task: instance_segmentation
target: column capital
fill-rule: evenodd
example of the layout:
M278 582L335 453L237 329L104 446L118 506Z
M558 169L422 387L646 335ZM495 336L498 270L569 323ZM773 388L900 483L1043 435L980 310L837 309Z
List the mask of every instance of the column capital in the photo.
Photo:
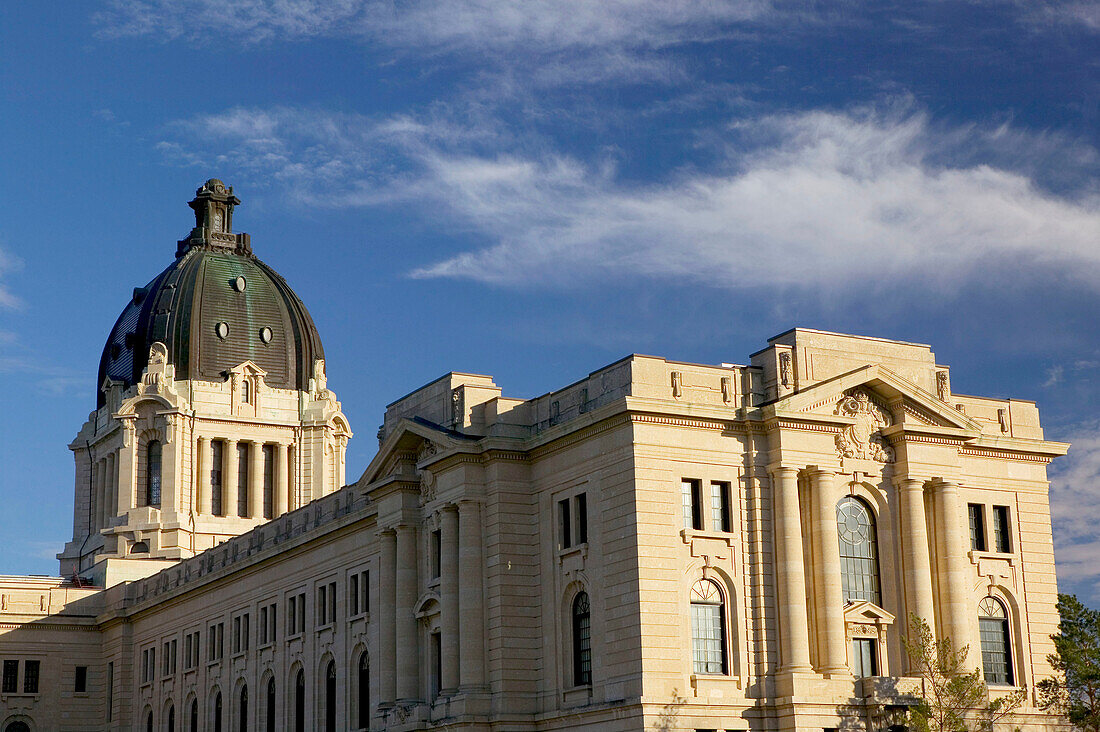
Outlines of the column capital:
M823 475L836 478L837 474L836 469L828 466L809 465L805 469L811 478L816 478Z
M459 507L454 503L448 503L442 505L438 507L437 511L442 514L443 513L457 513Z
M799 469L791 466L776 464L768 466L768 472L777 477L781 475L786 476L792 475L797 475Z
M396 536L396 531L394 527L385 527L377 530L376 535L382 537Z
M932 487L935 491L942 492L957 492L959 489L959 484L956 482L937 477L932 479Z
M907 491L919 491L923 492L926 481L923 479L915 478L904 476L895 477L893 482L897 488Z

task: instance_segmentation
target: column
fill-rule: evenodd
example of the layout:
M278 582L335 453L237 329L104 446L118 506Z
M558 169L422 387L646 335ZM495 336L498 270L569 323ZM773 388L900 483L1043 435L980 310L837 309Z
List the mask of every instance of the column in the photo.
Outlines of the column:
M222 507L224 515L228 517L237 515L238 471L239 461L237 440L226 439L223 443L223 464Z
M134 423L132 419L127 418L122 421L123 445L119 453L119 485L116 515L124 516L135 504L135 497L134 493L135 485L137 442Z
M395 614L396 636L396 691L398 701L410 701L419 699L417 620L414 615L414 608L417 597L417 563L416 528L402 523L396 530L396 610Z
M832 471L813 469L811 473L813 513L812 532L818 572L815 596L818 612L819 670L827 674L850 674L846 658L846 634L843 611L844 602L837 526L835 476Z
M968 538L963 528L962 515L957 484L939 480L934 486L939 524L943 539L941 544L946 566L946 582L940 587L946 590L946 612L942 618L946 623L945 633L952 641L956 649L971 643L970 618L977 610L972 611L968 583L970 573L966 554L969 545Z
M925 510L923 481L911 478L901 478L898 482L900 500L902 561L907 614L914 613L925 621L934 632L936 623L933 604L931 567ZM905 630L908 635L908 618L905 619Z
M282 442L275 446L274 461L274 477L273 475L275 496L274 501L274 510L275 516L280 516L288 512L290 486L288 480L288 446Z
M780 612L781 658L781 671L810 671L808 627L804 563L798 492L797 471L790 467L780 467L773 471L772 488L775 529L776 568L778 604Z
M288 452L288 471L289 469L288 491L289 509L294 510L301 507L299 499L299 472L297 464L299 453L299 449L297 445L289 445Z
M441 689L446 693L452 693L457 690L459 683L459 655L460 651L459 634L459 596L458 537L459 532L457 507L448 504L441 511L440 541L441 539L440 594L441 605L440 626L442 650L442 668Z
M396 613L396 535L393 529L384 529L379 532L380 552L378 607L372 613L372 617L377 613L379 625L379 662L371 664L372 670L379 676L379 702L384 705L392 705L396 699L396 630L395 625Z
M195 483L195 505L198 515L209 516L212 512L212 487L211 483L212 457L212 443L209 437L198 437L196 454Z
M460 687L480 687L485 684L483 586L482 536L479 505L476 501L464 500L459 503L459 556L458 560L460 631L459 643L461 656L460 671Z
M112 450L107 457L107 500L104 509L106 518L105 525L114 518L118 500L117 496L118 492L118 477L117 450Z
M249 484L248 502L250 519L263 519L264 475L264 458L263 443L259 441L250 441L248 448L250 452Z

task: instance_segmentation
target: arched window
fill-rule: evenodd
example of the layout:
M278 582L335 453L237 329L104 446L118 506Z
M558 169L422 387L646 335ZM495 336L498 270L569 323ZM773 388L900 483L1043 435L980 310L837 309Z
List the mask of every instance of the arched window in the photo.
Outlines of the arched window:
M240 699L238 715L239 732L247 732L248 704L248 694L247 685L241 687L240 695Z
M1014 685L1014 678L1012 664L1011 641L1007 612L1003 604L995 598L986 596L979 604L979 625L984 677L986 682L993 685Z
M6 727L5 732L30 732L29 726L25 723L21 721L13 721Z
M359 657L357 680L357 691L358 715L357 726L361 729L369 728L370 712L369 685L369 661L366 650Z
M167 715L167 719L166 728L167 732L175 732L175 723L174 706L169 706Z
M868 601L881 606L877 553L877 539L874 518L868 506L861 500L852 496L844 496L836 506L843 592L844 602Z
M251 400L251 385L249 380L247 377L241 380L241 404L249 404Z
M190 732L198 732L198 725L199 721L198 716L198 707L197 698L191 702L190 711L189 728Z
M712 581L704 579L698 581L693 585L690 593L692 633L693 669L696 674L728 674L725 629L725 611L722 593L717 584Z
M336 670L334 661L330 661L327 668L325 679L325 732L336 732Z
M214 732L222 732L223 728L222 719L223 721L223 710L222 697L219 691L214 698L213 712Z
M146 497L145 505L159 507L161 498L161 457L162 453L161 444L158 440L152 440L147 444Z
M146 732L153 732L153 715L152 711L148 711L146 718Z
M268 682L266 696L266 712L265 729L269 732L275 732L276 728L276 687L274 678L270 678Z
M294 704L294 728L295 732L304 732L305 728L305 689L304 672L300 668L295 679Z
M574 686L591 685L591 626L589 597L586 592L579 592L574 599L571 612L572 626L573 666Z

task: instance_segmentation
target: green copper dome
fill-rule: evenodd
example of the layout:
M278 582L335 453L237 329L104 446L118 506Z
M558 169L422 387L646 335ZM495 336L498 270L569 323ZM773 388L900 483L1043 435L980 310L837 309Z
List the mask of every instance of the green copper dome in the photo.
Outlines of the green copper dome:
M213 178L200 187L191 205L197 222L189 237L178 242L176 260L144 287L135 289L131 300L120 315L107 340L100 362L98 406L105 404L104 385L108 378L126 388L140 380L152 343L164 342L178 379L221 381L228 370L249 359L266 372L266 384L275 388L306 389L314 361L324 358L320 337L305 306L282 277L252 253L249 235L232 233L232 208L240 203L230 188Z

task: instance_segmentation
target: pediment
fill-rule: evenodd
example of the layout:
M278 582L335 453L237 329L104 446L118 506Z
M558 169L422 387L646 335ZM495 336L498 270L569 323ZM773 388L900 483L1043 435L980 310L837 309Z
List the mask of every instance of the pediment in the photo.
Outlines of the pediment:
M246 360L240 364L228 370L226 374L234 374L265 377L268 373L250 360Z
M422 419L403 419L393 431L383 440L376 455L360 478L359 483L365 485L401 471L403 466L418 463L430 457L462 446L471 440L467 437Z
M946 403L882 365L872 364L816 384L806 389L782 398L771 405L776 414L852 417L857 410L874 415L887 426L892 423L943 428L977 434L982 430L978 424ZM860 400L860 405L852 404L852 399Z
M870 601L855 601L848 604L844 609L844 618L846 623L856 624L891 625L896 617Z

